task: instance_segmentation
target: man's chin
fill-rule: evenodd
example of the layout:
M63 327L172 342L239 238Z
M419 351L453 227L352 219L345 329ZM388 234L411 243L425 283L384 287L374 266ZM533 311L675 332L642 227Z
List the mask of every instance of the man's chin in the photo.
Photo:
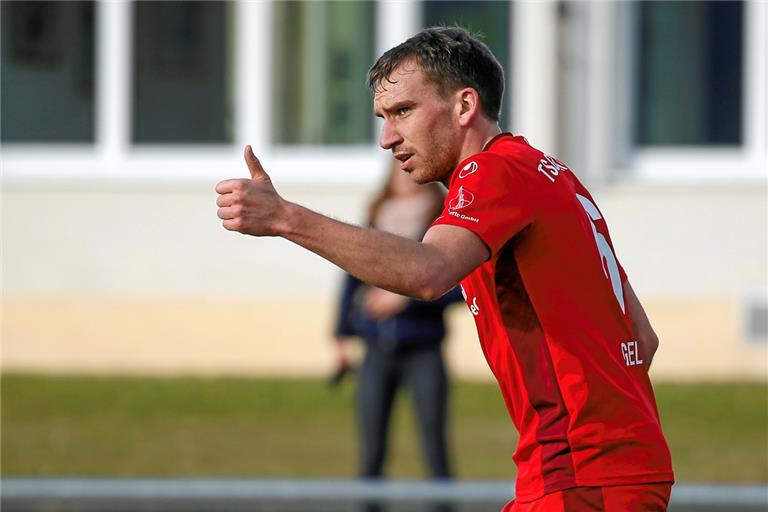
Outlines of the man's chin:
M427 178L420 173L416 170L410 170L412 171L407 171L411 179L416 183L422 185L430 182L434 180L432 180Z
M446 176L450 176L450 171L446 173L442 173L445 175L440 175L440 173L436 173L432 170L420 168L416 168L414 169L406 170L412 180L418 184L425 184L444 180Z

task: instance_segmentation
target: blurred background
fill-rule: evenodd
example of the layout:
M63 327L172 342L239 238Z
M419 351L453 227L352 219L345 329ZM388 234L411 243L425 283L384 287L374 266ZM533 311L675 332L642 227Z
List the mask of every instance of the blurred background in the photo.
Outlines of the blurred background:
M327 262L283 240L247 238L224 231L216 215L214 186L220 179L248 176L241 149L250 143L283 197L348 222L363 222L367 200L385 176L389 155L377 147L378 126L363 78L379 54L426 26L457 23L480 33L507 71L501 129L526 136L533 145L566 162L590 189L609 221L615 248L662 341L652 370L663 418L681 480L768 482L768 394L767 206L768 86L768 4L759 1L695 2L333 1L3 1L0 5L2 49L2 448L2 475L169 475L353 476L355 453L349 387L330 393L322 383L331 366L331 331L341 272ZM513 478L514 434L477 343L471 316L462 306L451 309L447 356L456 384L451 414L458 475L465 478ZM411 426L399 427L391 475L408 478L421 476ZM733 446L716 455L711 443L731 438ZM321 442L307 440L308 421Z

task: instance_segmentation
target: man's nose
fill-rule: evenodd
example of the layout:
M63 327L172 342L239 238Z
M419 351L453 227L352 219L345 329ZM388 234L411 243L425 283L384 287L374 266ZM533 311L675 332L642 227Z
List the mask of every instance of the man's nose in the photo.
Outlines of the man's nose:
M379 144L383 149L388 150L394 147L398 144L402 142L402 138L397 131L390 122L384 121L381 132L380 137Z

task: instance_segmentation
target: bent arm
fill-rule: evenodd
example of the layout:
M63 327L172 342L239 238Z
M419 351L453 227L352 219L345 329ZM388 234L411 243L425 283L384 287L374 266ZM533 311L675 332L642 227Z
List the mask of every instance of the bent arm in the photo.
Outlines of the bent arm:
M255 236L281 236L323 257L364 282L396 293L424 300L432 300L441 296L489 257L489 250L475 234L463 228L440 225L431 228L421 242L366 228L349 225L311 211L299 205L285 201L276 191L269 177L249 146L245 146L244 155L252 179L230 179L217 183L217 213L225 229Z
M632 327L640 347L640 353L646 365L650 367L652 360L659 345L659 340L650 323L645 311L630 284L629 281L624 281L623 286L624 296Z
M299 205L288 203L285 226L279 235L325 258L368 284L400 294L424 300L434 300L448 291L489 257L489 250L477 236L468 230L454 226L440 225L431 228L421 242L368 228L349 225L311 211Z

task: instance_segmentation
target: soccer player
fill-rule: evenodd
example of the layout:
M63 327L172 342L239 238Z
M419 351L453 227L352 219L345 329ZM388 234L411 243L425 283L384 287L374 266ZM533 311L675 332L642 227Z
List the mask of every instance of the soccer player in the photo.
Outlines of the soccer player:
M662 432L647 369L659 344L644 311L614 253L606 222L592 197L566 165L529 145L523 137L499 132L498 119L504 84L502 68L485 45L459 28L431 28L421 32L382 55L367 74L376 114L384 120L379 144L402 162L400 167L419 183L440 181L449 187L444 210L420 242L339 222L282 199L249 146L244 156L252 178L227 180L217 184L219 215L226 229L256 236L282 236L320 255L373 286L425 300L436 299L460 282L477 326L481 347L521 437L513 457L518 467L515 498L504 511L666 511L673 480L669 450Z

